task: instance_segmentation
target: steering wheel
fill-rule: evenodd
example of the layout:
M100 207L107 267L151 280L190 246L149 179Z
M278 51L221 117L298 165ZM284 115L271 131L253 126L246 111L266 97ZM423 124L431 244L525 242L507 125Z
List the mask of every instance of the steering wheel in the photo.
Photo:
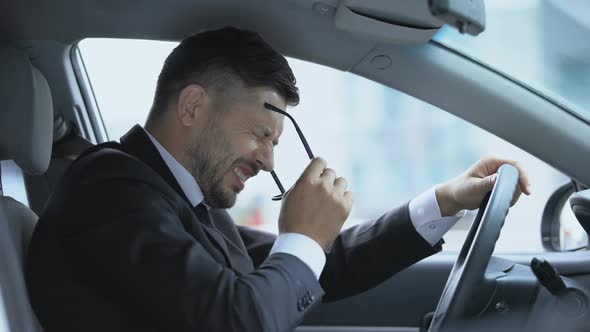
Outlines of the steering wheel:
M493 282L487 280L485 276L486 270L516 190L518 184L519 174L516 168L509 164L503 164L498 171L498 176L494 188L484 199L481 204L477 215L471 227L457 259L452 269L434 314L429 332L451 330L463 319L475 316L485 303L481 304L476 295L489 287L493 287Z

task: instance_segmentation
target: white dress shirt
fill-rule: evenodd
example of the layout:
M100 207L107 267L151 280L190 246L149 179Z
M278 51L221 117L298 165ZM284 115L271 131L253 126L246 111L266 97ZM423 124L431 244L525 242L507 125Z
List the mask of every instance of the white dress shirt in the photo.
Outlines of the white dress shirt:
M459 212L456 216L442 217L435 193L435 189L431 188L415 198L409 204L410 219L419 234L431 245L435 245L443 236L463 215L464 211ZM269 254L284 253L290 254L300 259L310 268L318 280L325 265L326 258L323 250L317 242L302 234L296 233L285 233L278 236ZM204 195L196 180L148 131L144 129L148 136L159 152L161 156L192 205L196 206L204 200Z

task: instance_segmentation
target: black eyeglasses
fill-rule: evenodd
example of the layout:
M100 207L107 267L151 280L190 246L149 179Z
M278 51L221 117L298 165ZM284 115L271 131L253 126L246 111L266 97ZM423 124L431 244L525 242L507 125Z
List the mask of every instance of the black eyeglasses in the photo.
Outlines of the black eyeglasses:
M279 113L285 116L290 119L294 126L298 135L301 140L308 155L311 161L311 159L315 158L301 130L296 122L292 116L286 112L268 103L264 103L265 108L271 111ZM285 190L276 173L274 170L270 171L270 172L281 193L281 194L272 197L272 200L277 201L282 200L285 192Z

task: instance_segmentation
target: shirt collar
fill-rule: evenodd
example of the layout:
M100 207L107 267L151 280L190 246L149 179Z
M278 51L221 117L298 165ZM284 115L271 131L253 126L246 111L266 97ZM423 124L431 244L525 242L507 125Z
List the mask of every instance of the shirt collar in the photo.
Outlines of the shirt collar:
M185 167L176 160L159 142L156 138L151 135L148 131L143 128L170 170L186 196L194 207L203 202L204 198L204 195L200 187L195 179Z

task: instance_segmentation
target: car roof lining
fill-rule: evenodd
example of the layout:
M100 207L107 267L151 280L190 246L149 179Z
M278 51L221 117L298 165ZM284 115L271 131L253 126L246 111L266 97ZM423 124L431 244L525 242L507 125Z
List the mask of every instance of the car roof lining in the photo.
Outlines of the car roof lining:
M356 64L376 43L334 28L332 17L325 17L312 10L313 1L258 1L247 1L225 0L207 2L203 1L179 0L164 1L148 0L141 3L121 1L60 0L50 1L28 0L30 1L3 2L0 12L12 13L6 19L0 20L0 38L7 40L54 40L69 44L85 38L121 38L178 41L195 32L230 25L257 31L276 48L295 57L302 57L300 53L313 54L320 48L331 50L331 54L320 56L310 61L321 62L330 62L330 66L344 71ZM352 43L356 46L348 52L337 51ZM305 16L305 20L293 19Z

